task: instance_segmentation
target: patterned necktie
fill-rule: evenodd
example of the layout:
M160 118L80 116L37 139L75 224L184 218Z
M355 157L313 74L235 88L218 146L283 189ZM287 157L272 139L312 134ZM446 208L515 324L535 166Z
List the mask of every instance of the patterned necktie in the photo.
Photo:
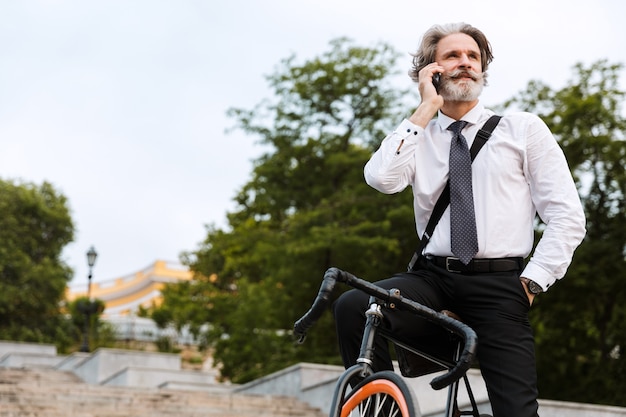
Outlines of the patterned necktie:
M461 132L468 122L464 121L456 121L449 126L448 130L452 131L454 135L451 142L449 166L450 196L451 247L453 254L459 258L463 264L468 264L477 252L478 248L472 182L471 159L466 139Z

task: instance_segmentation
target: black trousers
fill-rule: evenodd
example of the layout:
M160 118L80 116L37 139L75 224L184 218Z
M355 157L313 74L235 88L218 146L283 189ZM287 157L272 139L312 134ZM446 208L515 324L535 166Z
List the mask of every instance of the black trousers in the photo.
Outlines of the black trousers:
M425 261L418 271L398 274L377 284L387 289L398 288L403 296L439 311L445 309L451 310L460 316L464 322L474 329L478 338L477 356L482 375L485 381L494 417L537 417L537 381L533 333L528 318L530 306L527 296L519 279L520 271L479 274L462 274L450 272ZM358 357L369 295L357 290L350 290L338 298L333 307L341 355L346 368L355 364ZM384 326L393 332L395 336L408 343L424 341L437 330L432 324L407 312L391 311L385 313ZM379 337L375 351L374 370L393 370L388 343Z

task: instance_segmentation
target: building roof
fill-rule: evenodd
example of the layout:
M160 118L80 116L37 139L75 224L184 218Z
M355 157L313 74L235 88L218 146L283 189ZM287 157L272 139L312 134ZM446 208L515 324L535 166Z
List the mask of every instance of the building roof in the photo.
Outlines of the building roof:
M159 305L162 300L161 291L165 284L191 280L194 274L186 267L181 264L158 260L149 266L137 272L119 278L97 282L91 284L91 298L102 300L105 304L104 316L125 315L135 312L140 306L147 307L154 305ZM80 297L85 297L88 289L76 290L68 288L66 298L70 301Z

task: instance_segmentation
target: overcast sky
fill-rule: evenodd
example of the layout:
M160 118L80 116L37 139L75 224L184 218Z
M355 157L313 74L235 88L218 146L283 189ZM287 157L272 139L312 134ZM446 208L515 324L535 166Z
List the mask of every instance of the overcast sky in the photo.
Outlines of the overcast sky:
M205 225L226 226L225 214L234 209L233 198L240 187L251 178L251 161L261 153L255 139L240 132L224 133L233 123L224 114L229 107L250 108L270 95L265 76L273 72L280 60L294 53L302 61L328 50L330 40L344 35L367 47L384 40L406 56L399 69L405 72L421 35L431 24L460 21L471 23L485 32L493 46L495 57L483 97L484 104L498 104L523 88L532 79L538 79L557 89L572 77L572 66L578 62L589 64L605 57L612 63L626 63L626 26L621 20L626 14L626 2L611 0L444 1L260 0L0 0L0 178L38 183L49 181L68 198L76 229L75 241L64 250L63 260L76 271L72 286L87 286L86 252L92 244L100 254L94 269L94 282L130 275L159 259L177 262L180 252L195 250L206 235Z

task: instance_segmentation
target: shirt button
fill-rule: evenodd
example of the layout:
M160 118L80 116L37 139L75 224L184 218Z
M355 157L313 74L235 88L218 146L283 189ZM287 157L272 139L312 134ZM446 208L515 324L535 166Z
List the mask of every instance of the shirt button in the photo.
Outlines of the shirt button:
M413 132L415 136L416 135L419 133L416 131Z
M407 133L410 133L411 131L411 130L409 127L407 130Z

